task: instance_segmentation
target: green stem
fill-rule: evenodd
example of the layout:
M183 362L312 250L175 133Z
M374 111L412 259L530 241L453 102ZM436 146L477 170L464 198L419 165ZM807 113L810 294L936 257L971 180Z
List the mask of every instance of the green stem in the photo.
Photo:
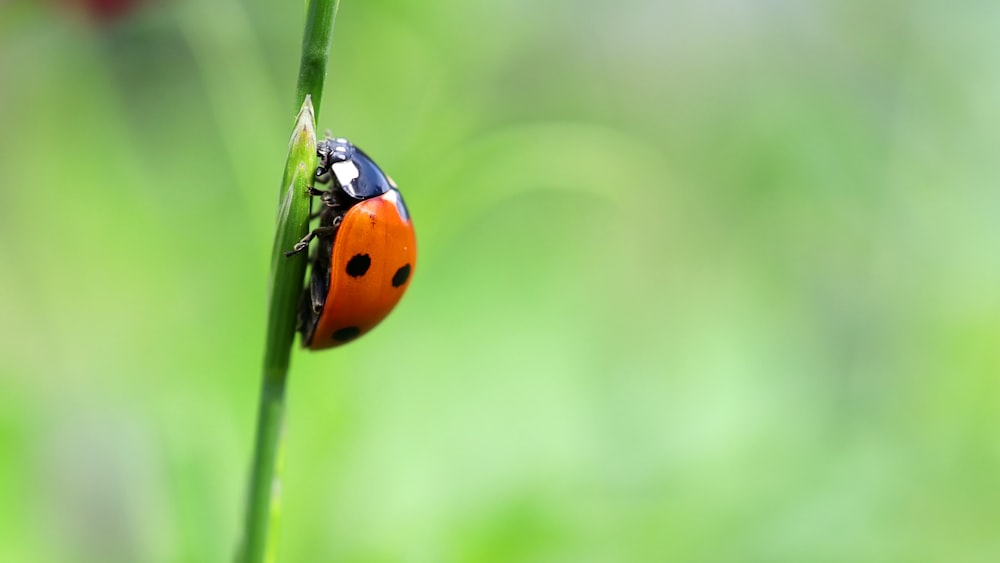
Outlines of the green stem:
M306 26L304 32L298 80L296 108L303 103L307 95L311 95L317 118L320 110L326 74L326 67L330 49L333 25L339 5L339 0L311 0L309 3Z
M316 139L311 99L307 97L300 112L291 141L282 185L286 187L279 208L278 221L272 254L266 348L253 459L243 541L238 560L243 563L257 563L273 560L274 543L273 538L277 520L279 464L281 449L285 391L299 297L301 293L306 269L306 257L302 254L286 258L282 252L293 247L307 232L310 203L307 190L316 168Z
M277 467L282 441L286 371L265 371L258 411L255 448L252 466L250 499L246 514L244 542L239 561L246 563L255 563L274 560L271 521L277 519L277 498Z
M242 541L238 555L240 563L258 563L275 560L275 540L278 516L278 497L286 386L299 299L306 273L306 259L304 253L288 258L282 254L307 234L310 203L307 188L311 185L316 165L315 116L320 104L338 0L310 0L308 9L297 90L300 111L290 145L281 187L279 211L272 256L266 343L255 443Z

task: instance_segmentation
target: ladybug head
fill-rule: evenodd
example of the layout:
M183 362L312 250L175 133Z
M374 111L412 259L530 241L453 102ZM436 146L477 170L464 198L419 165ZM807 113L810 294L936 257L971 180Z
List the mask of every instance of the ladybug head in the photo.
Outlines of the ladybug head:
M347 140L342 138L328 138L319 142L317 146L317 155L321 158L320 167L323 171L329 170L335 186L352 198L359 200L369 199L384 194L392 188L390 181L377 165L362 151Z

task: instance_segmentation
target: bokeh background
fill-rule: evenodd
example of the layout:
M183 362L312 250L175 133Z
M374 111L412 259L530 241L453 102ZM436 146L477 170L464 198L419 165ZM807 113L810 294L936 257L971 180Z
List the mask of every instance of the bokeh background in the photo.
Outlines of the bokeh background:
M998 2L725 0L435 2L342 0L320 125L363 146L401 185L419 230L420 259L408 296L376 332L337 352L294 355L284 465L280 561L407 562L991 562L1000 559L1000 49ZM0 2L0 561L207 562L231 560L239 533L264 343L266 277L280 175L291 126L305 2L160 0Z

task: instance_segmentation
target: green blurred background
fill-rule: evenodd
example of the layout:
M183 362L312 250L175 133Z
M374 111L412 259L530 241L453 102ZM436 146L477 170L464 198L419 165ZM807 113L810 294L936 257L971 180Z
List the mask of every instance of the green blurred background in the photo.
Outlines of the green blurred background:
M358 143L398 180L416 221L421 255L409 293L389 319L363 340L334 352L295 355L289 396L280 562L990 562L1000 560L1000 69L997 2L728 0L522 1L492 3L342 0L319 125ZM305 3L256 0L35 2L16 0L0 8L0 561L161 562L230 560L238 537L262 360L267 272L280 175L291 126Z

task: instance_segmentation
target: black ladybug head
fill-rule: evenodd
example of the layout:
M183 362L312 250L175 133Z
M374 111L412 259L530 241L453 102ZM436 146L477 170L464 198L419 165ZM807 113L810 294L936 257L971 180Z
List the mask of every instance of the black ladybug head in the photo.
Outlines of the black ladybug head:
M341 138L328 138L319 142L317 148L317 153L321 160L320 168L325 171L329 170L335 186L354 199L363 200L381 195L389 191L392 187L388 178L374 162L361 150L345 139Z

